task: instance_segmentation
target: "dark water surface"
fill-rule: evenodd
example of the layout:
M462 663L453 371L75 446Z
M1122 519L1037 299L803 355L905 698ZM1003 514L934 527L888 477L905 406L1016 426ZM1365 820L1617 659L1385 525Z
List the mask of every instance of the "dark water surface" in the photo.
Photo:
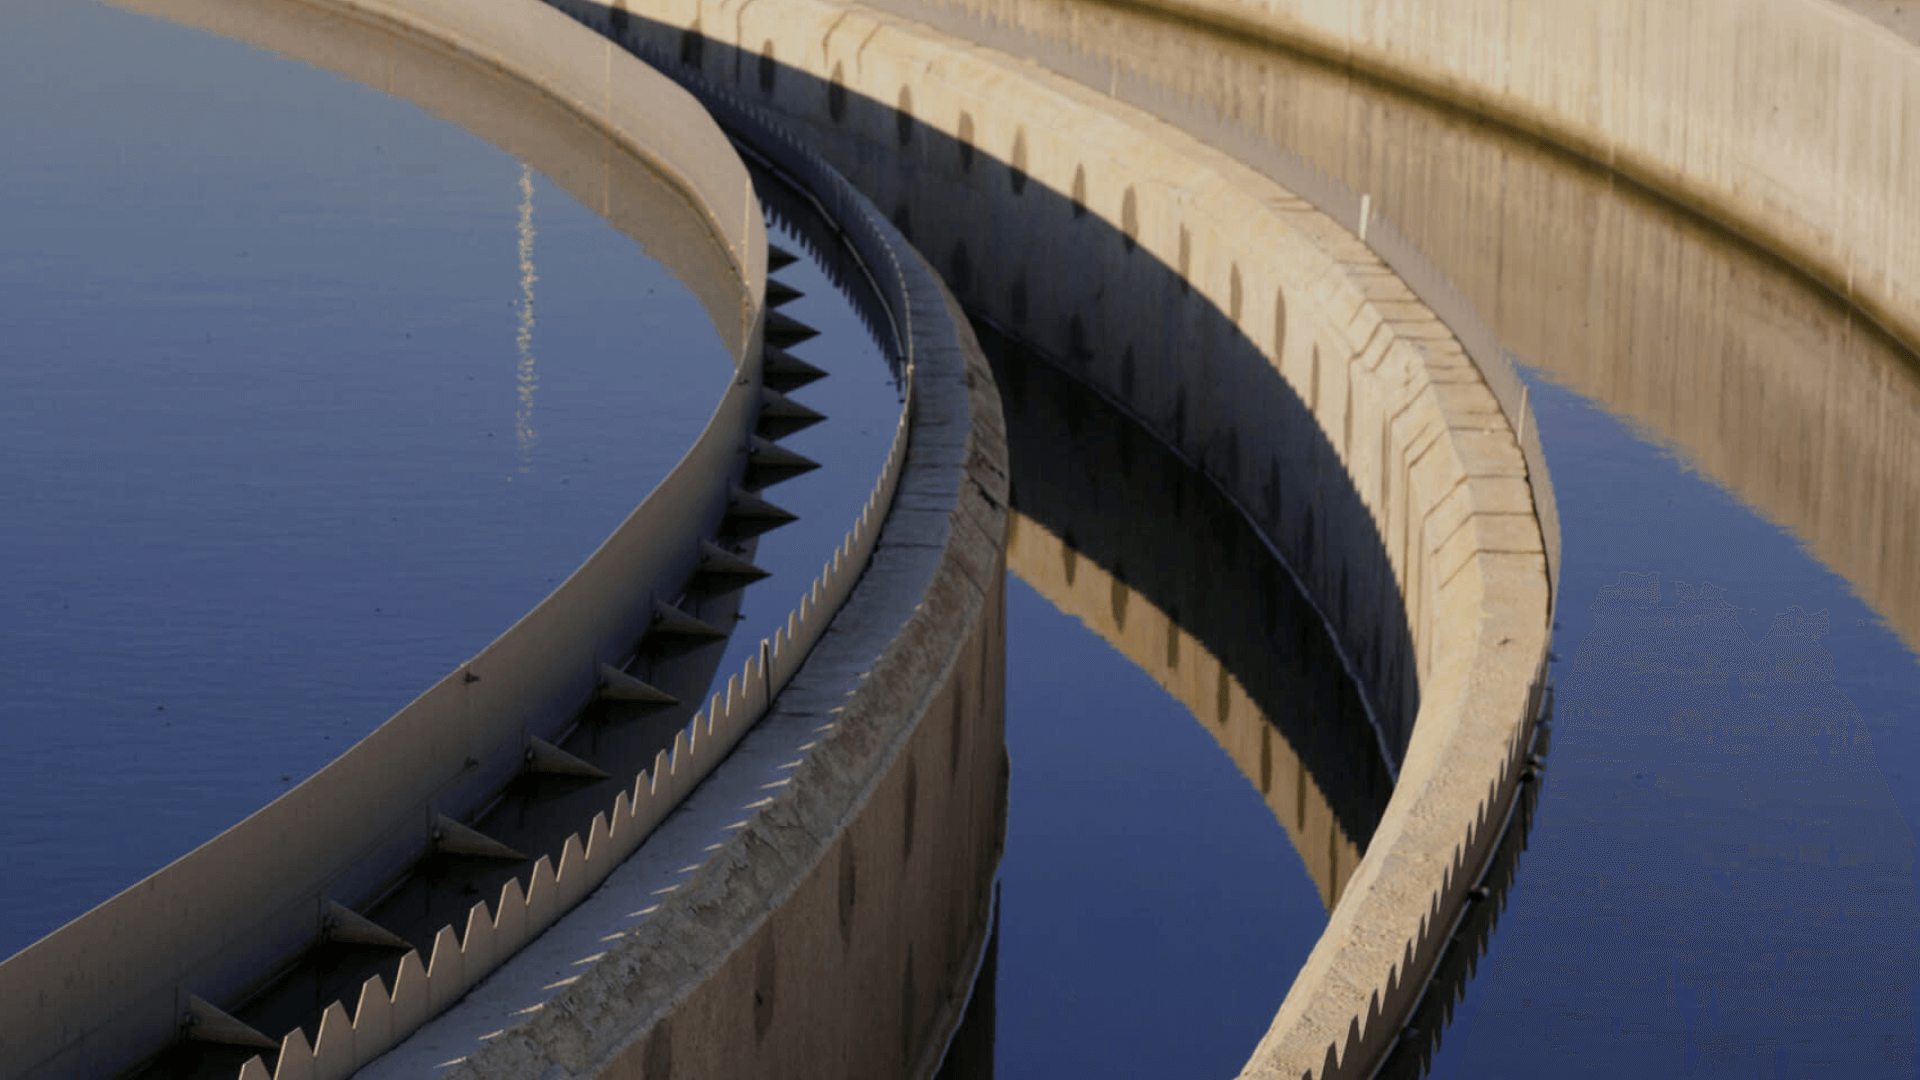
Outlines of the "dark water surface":
M1570 391L1536 380L1533 388L1566 528L1554 746L1530 843L1480 976L1469 986L1433 1068L1436 1077L1535 1077L1544 1068L1575 1075L1790 1077L1913 1077L1920 934L1912 826L1920 784L1920 668L1884 620L1795 538L1692 469L1681 456Z
M950 1080L983 1075L988 1057L998 1077L1230 1075L1238 1069L1321 932L1392 791L1384 767L1367 769L1380 744L1322 622L1256 532L1212 485L1138 424L1047 361L983 325L978 330L999 382L1008 432L1013 516L1008 544L1007 735L1011 776L996 969L980 1006L994 1014L992 1053L957 1053Z
M1430 287L1464 301L1505 348L1543 375L1531 392L1558 500L1564 547L1559 596L1559 715L1531 839L1486 956L1443 1034L1434 1074L1450 1077L1622 1076L1915 1077L1920 945L1912 823L1920 818L1920 452L1920 361L1791 268L1583 160L1335 66L1114 5L1061 0L882 0L883 6L1027 57L1150 110L1335 203L1369 194L1378 237L1396 236L1425 257Z
M1272 1011L1327 920L1318 892L1257 792L1184 706L1131 661L1016 577L1008 578L1008 745L1012 763L1007 850L1003 859L993 1076L998 1078L1232 1076L1272 1020Z
M0 786L1 956L9 954L223 829L324 764L532 607L625 517L700 431L732 372L705 312L669 270L514 158L409 104L244 45L87 2L20 0L0 8L0 179L11 213L0 247L0 507Z
M769 219L768 240L797 257L796 262L770 276L804 294L778 309L821 334L786 351L830 373L827 378L789 392L789 397L827 416L826 420L780 439L780 445L817 461L821 467L763 491L765 498L801 515L799 520L760 536L753 561L771 575L743 595L738 627L719 666L719 681L737 673L786 620L856 521L884 465L904 403L889 355L809 245L818 241L802 230L812 223L795 222L782 213L799 213L782 202ZM764 206L772 206L781 193L766 190L768 178L755 178Z
M322 764L539 600L638 500L699 430L728 373L712 327L662 268L516 161L410 106L246 47L85 3L17 0L0 10L0 181L14 213L0 245L0 507L0 838L0 957L187 850ZM1911 824L1920 808L1916 566L1913 361L1768 261L1565 161L1299 61L1155 29L1149 50L1119 16L1080 24L1083 46L1209 72L1188 93L1265 85L1264 131L1373 195L1468 292L1508 345L1574 389L1536 381L1532 402L1552 462L1564 534L1555 740L1527 853L1484 962L1443 1035L1436 1076L1913 1076L1920 937ZM1014 782L992 1003L998 1075L1229 1075L1247 1058L1324 918L1321 893L1258 789L1172 695L1077 620L1016 580L1009 587L1008 729ZM857 430L880 426L890 389L876 360ZM1497 203L1446 178L1499 176ZM826 382L797 396L831 415ZM846 528L835 511L818 515L829 544Z

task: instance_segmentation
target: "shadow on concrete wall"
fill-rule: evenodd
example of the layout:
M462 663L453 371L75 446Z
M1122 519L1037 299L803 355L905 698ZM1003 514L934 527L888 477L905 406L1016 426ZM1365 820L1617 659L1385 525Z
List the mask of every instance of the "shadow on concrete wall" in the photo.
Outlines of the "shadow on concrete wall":
M1336 903L1393 790L1352 683L1341 670L1320 618L1239 510L1147 431L1050 362L983 326L980 339L1001 385L1010 454L1013 508L1008 567L1063 611L1076 616L1177 697L1227 752L1282 825L1329 909ZM1505 907L1528 837L1542 782L1537 772L1516 796L1513 819L1471 904L1442 954L1405 1037L1389 1053L1380 1076L1408 1080L1423 1076ZM987 963L939 1080L984 1080L992 1075L994 967ZM1124 487L1090 481L1110 469L1127 479ZM1550 729L1541 726L1532 752L1546 755Z
M1286 830L1331 909L1385 809L1394 787L1354 685L1343 670L1326 626L1281 563L1235 506L1149 432L1041 357L983 328L979 333L1000 385L1008 432L1015 534L1009 543L1009 567L1065 612L1077 616L1184 703L1228 752ZM1051 543L1026 535L1034 527L1049 533Z
M993 929L985 947L972 994L933 1080L993 1080L997 1024L997 962L1000 928L998 908L999 901L996 895Z
M1235 323L1249 317L1273 318L1283 337L1289 324L1284 302L1251 301L1256 316L1221 310L1186 283L1184 268L1168 265L1134 242L1127 222L1110 221L1074 194L1043 185L1027 171L1024 132L1006 158L935 129L913 116L910 86L892 103L876 100L779 61L773 43L757 55L632 12L571 1L556 5L677 78L696 76L731 88L784 121L846 174L932 262L975 319L1057 359L1062 369L1108 398L1241 504L1255 528L1297 573L1334 630L1382 745L1372 758L1398 765L1420 705L1416 648L1389 554L1369 511L1311 408ZM1250 600L1263 588L1293 593L1280 576L1235 585ZM1247 430L1218 419L1235 414L1261 416L1263 430ZM1110 471L1098 480L1124 500L1128 480ZM1292 327L1310 326L1310 318L1295 310ZM1257 600L1278 610L1290 600Z
M655 753L668 748L712 689L714 672L727 642L714 640L674 655L653 658L637 673L682 701L671 707L602 700L590 706L561 748L607 769L610 778L529 774L516 778L487 815L474 823L479 831L535 858L546 853L558 864L566 838L611 803L622 781L653 766ZM335 1001L351 1002L361 983L376 973L393 986L400 962L396 950L361 944L322 941L236 1015L261 1031L282 1032L301 1028L310 1043L317 1040L323 1009ZM496 897L509 878L525 878L524 862L431 854L367 914L380 926L404 938L425 956L431 956L434 935L480 897ZM842 243L833 224L822 218L803 195L749 163L762 209L796 233L809 254L850 301L898 380L904 368L885 306ZM190 1042L175 1049L146 1075L227 1080L257 1049ZM687 598L682 607L716 624L730 627L741 593ZM642 193L626 190L637 182L630 170L609 172L608 205L634 206ZM527 159L537 167L550 160L533 152Z
M756 196L770 219L796 236L809 259L824 272L830 283L847 300L887 364L897 391L901 387L905 364L891 316L864 268L840 239L837 226L821 216L807 194L773 173L757 157L743 156L754 182Z
M1013 52L1148 109L1287 181L1301 167L1370 197L1374 217L1389 221L1465 298L1516 358L1641 425L1769 519L1788 525L1920 652L1920 466L1920 358L1836 295L1775 255L1587 160L1478 116L1336 65L1122 4L1064 0L876 0L877 6Z

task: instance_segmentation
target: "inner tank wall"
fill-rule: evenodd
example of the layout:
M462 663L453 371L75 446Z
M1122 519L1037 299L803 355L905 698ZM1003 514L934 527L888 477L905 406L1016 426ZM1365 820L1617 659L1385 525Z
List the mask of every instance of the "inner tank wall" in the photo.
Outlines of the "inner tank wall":
M733 3L666 0L616 9L575 1L561 7L670 70L692 69L772 111L849 176L931 260L970 310L1065 362L1085 383L1136 416L1232 496L1294 568L1331 625L1380 724L1382 753L1400 766L1398 790L1368 852L1249 1070L1295 1076L1359 1068L1395 1036L1510 805L1548 631L1548 573L1523 459L1499 406L1459 344L1358 239L1271 181L1179 132L1095 93L891 17L823 0Z

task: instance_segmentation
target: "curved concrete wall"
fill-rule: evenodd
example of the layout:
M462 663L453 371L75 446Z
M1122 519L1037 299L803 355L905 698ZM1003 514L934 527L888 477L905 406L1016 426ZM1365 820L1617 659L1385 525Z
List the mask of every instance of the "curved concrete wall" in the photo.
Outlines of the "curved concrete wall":
M1083 380L1134 413L1233 496L1289 558L1340 638L1380 727L1385 750L1401 767L1397 792L1321 941L1249 1069L1299 1074L1362 1069L1394 1038L1507 814L1547 632L1548 574L1520 453L1497 404L1458 344L1356 238L1266 179L1177 131L1074 85L872 11L822 0L666 1L642 7L567 6L601 31L757 95L849 174L941 267L968 306L1070 364Z
M778 780L741 787L751 802L708 808L724 822L697 868L657 894L658 903L564 990L478 1045L444 1077L733 1076L929 1076L960 1017L987 941L995 871L1004 834L1006 760L1003 739L1005 441L992 377L956 304L902 239L805 150L723 96L709 101L733 124L755 132L757 148L825 198L862 261L876 272L898 257L900 292L890 295L912 362L908 451L897 491L865 570L834 622L768 715L715 777L723 785L776 760Z
M600 97L581 85L550 90L524 77L529 72L462 55L432 36L399 36L383 21L323 0L106 0L116 7L215 33L345 77L364 86L407 101L529 163L669 269L699 301L731 357L742 356L750 324L742 318L744 282L752 276L739 263L738 237L743 219L738 175L673 175L684 167L715 168L716 162L678 161L639 149L636 138L652 138L655 129L603 124L581 114L574 105ZM702 192L726 200L705 209L695 197ZM664 128L673 108L646 119Z
M608 940L653 936L656 916L672 924L675 904L634 909L636 898L682 892L687 873L713 864L744 823L736 819L767 804L762 792L794 782L784 773L819 742L820 714L849 696L917 598L912 577L896 574L858 605L847 603L857 583L865 580L884 528L896 532L883 568L907 546L925 547L911 520L956 483L960 466L941 434L964 410L948 356L962 347L950 318L929 303L938 289L851 190L796 142L723 99L714 102L732 126L761 129L760 148L786 169L814 182L815 196L877 296L904 367L905 401L890 453L861 516L783 627L634 784L568 842L557 868L542 858L525 890L510 880L495 908L475 903L462 936L453 925L441 930L425 967L412 957L390 992L378 975L368 979L351 1014L345 1001L330 1004L311 1043L300 1031L287 1035L270 1075L278 1080L342 1080L365 1065L367 1075L405 1077L434 1069L512 1027L520 1040L545 1038L540 1019L520 1026L519 1018L546 1010L552 990L578 981L577 969L605 958ZM944 794L963 797L959 807L939 801L935 902L880 909L929 955L946 961L929 999L936 1031L956 1020L981 945L1004 808L998 759L978 752ZM937 677L921 669L888 691L912 692L929 683L953 695L954 754L963 735L998 746L1001 695L975 692L971 708L961 706L967 686L997 679L999 652L980 643L998 640L999 615L983 623L967 617L925 623L915 644L924 660L972 645L959 666ZM697 917L705 931L725 937L765 917L780 901L734 897L706 904ZM871 1041L873 1008L835 1011L805 1026L814 1038L837 1026L844 1042ZM590 1034L602 1043L650 1036L656 1024L601 1020ZM579 991L594 1008L605 1007L593 994L620 964L613 960ZM916 423L930 429L917 461L909 457L908 438ZM267 1064L257 1056L240 1071L241 1080L269 1080ZM897 967L901 956L866 945L868 963ZM975 455L999 449L991 438L961 447ZM854 625L828 640L829 628L843 618ZM776 1060L789 1051L778 1042L764 1052ZM630 984L621 992L630 1001L645 995ZM598 888L591 902L559 919ZM934 373L921 379L922 357Z
M686 93L544 8L511 3L375 3L343 5L347 12L474 55L586 116L678 187L699 225L695 233L728 284L704 294L737 364L737 376L686 457L582 567L514 627L326 768L253 816L0 965L0 1077L112 1075L167 1043L181 1027L192 995L223 1002L242 994L319 934L329 899L355 904L432 843L437 813L462 818L521 767L529 736L549 737L598 691L600 663L623 664L653 617L652 598L678 596L724 512L759 405L760 325L766 261L764 228L745 172L716 126ZM428 994L427 971L415 956L416 985L394 988L397 1012L435 1009L479 976L512 942L496 939L471 969L439 978L439 995ZM542 900L537 871L522 906L543 913L567 891L557 881ZM497 936L506 939L540 929L531 916ZM180 9L182 17L217 18L205 4Z
M1911 267L1903 264L1894 239L1913 233L1902 213L1916 203L1902 187L1912 175L1902 158L1911 142L1901 125L1904 75L1880 71L1886 46L1817 1L1808 3L1653 5L1488 5L1485 12L1455 6L1442 13L1407 4L1274 6L1257 11L1239 4L1153 5L1299 47L1450 100L1554 139L1709 213L1791 257L1908 338L1917 337L1901 317L1912 310ZM1757 57L1770 71L1809 72L1766 88L1782 98L1745 93L1739 73ZM1777 129L1767 109L1789 104L1799 128ZM1865 129L1860 142L1832 135ZM1076 202L1087 191L1075 183Z
M1920 201L1920 112L1906 105L1920 95L1920 55L1890 31L1824 0L1128 0L1125 5L1155 10L1319 55L1548 139L1695 209L1799 265L1909 343L1920 340Z
M1091 560L1081 561L1072 545L1032 519L1015 514L1008 552L1008 568L1058 609L1077 618L1175 697L1213 736L1280 823L1327 908L1333 910L1363 852L1363 843L1342 826L1335 796L1324 789L1236 673L1172 616Z
M1150 433L1042 357L1009 343L987 341L1007 417L1013 512L1007 544L1008 569L1063 612L1072 615L1166 689L1220 745L1282 826L1328 910L1335 908L1393 793L1392 779L1354 685L1322 620L1264 539L1211 481L1197 474Z
M1499 348L1675 442L1694 464L1797 533L1913 644L1920 643L1920 547L1908 541L1920 528L1920 371L1911 349L1867 323L1844 299L1705 219L1556 147L1351 70L1144 11L1063 0L982 1L932 8L897 0L903 10L932 10L958 34L978 36L1117 95L1289 181L1304 174L1323 190L1371 193L1370 246L1394 236L1426 260L1430 274L1410 278L1423 297L1435 277L1486 323Z
M666 28L707 27L703 41L733 45L730 77L807 126L850 170L946 253L956 285L993 318L1082 367L1088 381L1143 417L1250 509L1303 570L1310 590L1346 642L1391 758L1402 768L1398 793L1328 932L1251 1069L1351 1071L1374 1057L1417 991L1451 912L1488 852L1492 824L1503 818L1532 706L1526 687L1544 640L1549 577L1511 432L1460 349L1354 239L1249 169L1098 99L831 4L714 5ZM707 1032L740 1022L739 1000L774 1001L786 952L832 964L816 940L829 885L822 846L794 885L763 888L744 936L722 944L692 992L710 1003L696 1017L695 1058L706 1068L743 1072L790 1058L792 1045L767 1038L780 1013L752 1007L754 1046L707 1044ZM500 1068L517 1068L530 1044L567 1053L583 1068L645 1066L688 1059L657 1022L677 990L621 985L662 1007L630 1015L652 1032L642 1044L630 1022L612 1028L629 1041L582 1057L579 1028L497 1044ZM937 977L916 974L908 951L899 1051L902 1064L938 1022L921 987L950 985L965 959L948 958ZM877 799L892 810L917 803L917 758L908 754L905 778L883 767L867 789L811 779L808 788ZM976 154L983 164L945 216L913 188ZM1172 325L1150 318L1133 300L1175 280L1195 298ZM1203 346L1190 371L1120 349L1132 341ZM1047 275L1047 263L1067 255L1094 272L1065 281ZM783 1039L800 1039L830 1017L801 1009ZM625 9L587 15L632 37ZM865 1044L854 1059L862 1069L890 1060ZM951 761L961 761L961 707L956 699ZM902 862L912 860L914 830L908 826ZM685 36L657 40L686 54ZM997 566L973 577L997 582Z
M1159 113L1179 127L1187 116L1207 113L1193 130L1212 140L1229 125L1266 135L1390 208L1417 244L1454 276L1508 344L1553 375L1652 427L1770 516L1793 526L1825 562L1847 575L1911 642L1920 610L1916 552L1916 385L1912 353L1790 270L1604 170L1569 163L1551 148L1333 65L1304 64L1220 33L1192 32L1166 20L1135 19L1130 39L1115 30L1121 13L1098 5L1023 3L977 5L1009 27L1049 29L1060 50L1116 56L1114 83L1061 66L1095 89L1154 81L1168 103L1184 97L1193 107ZM1228 137L1214 143L1239 150L1245 143Z

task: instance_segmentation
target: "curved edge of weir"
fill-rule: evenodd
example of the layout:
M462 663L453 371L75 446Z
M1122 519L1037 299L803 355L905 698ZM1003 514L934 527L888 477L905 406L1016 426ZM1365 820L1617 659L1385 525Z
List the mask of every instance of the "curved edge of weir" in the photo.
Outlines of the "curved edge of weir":
M1590 160L1778 255L1903 341L1920 343L1920 246L1896 241L1920 230L1919 114L1901 105L1920 91L1920 55L1894 32L1829 0L1549 0L1414 4L1377 0L1332 4L1306 0L1089 0L1152 13L1320 58L1502 124Z
M567 10L634 50L682 60L680 76L713 78L777 117L895 213L872 232L904 252L906 232L947 257L953 290L985 318L1078 367L1078 374L1201 467L1287 557L1344 649L1399 784L1370 845L1248 1072L1362 1075L1398 1034L1504 828L1540 701L1552 576L1520 450L1500 405L1455 339L1357 239L1271 181L1142 114L897 21L822 0L781 0L752 6L690 5L672 15L568 3ZM800 673L771 711L808 735L789 776L629 935L546 1007L472 1054L454 1075L522 1075L557 1064L576 1076L637 1067L751 1075L773 1060L831 1075L933 1071L983 946L1005 809L1000 680L1007 476L996 394L958 303L927 264L907 254L912 339L948 365L916 377L902 485L872 553L839 578L862 617L835 620ZM514 69L505 54L545 35L536 4L341 3ZM361 997L356 1017L330 1006L315 1045L289 1035L277 1075L347 1076L400 1031L401 988ZM419 1017L450 1003L512 951L482 904L461 935L443 929L430 964L401 969ZM532 82L591 117L619 102L612 54L555 49ZM1208 346L1189 371L1101 351L1122 336ZM576 867L644 834L614 823L636 811L626 797L567 851ZM563 860L545 879L554 914L590 890ZM469 696L489 682L479 660L444 683ZM427 993L444 947L459 990ZM714 705L708 723L754 693L751 677ZM500 14L503 39L480 45L483 14ZM1044 273L1060 263L1098 269L1078 281ZM165 1024L178 1028L182 990L169 985ZM744 357L759 355L758 292ZM768 140L805 171L798 142ZM747 190L741 228L759 232ZM1175 315L1139 299L1178 299Z
M1316 948L1247 1072L1363 1076L1393 1046L1506 829L1542 702L1552 578L1525 462L1501 406L1452 334L1353 236L1263 176L1126 106L901 20L827 0L610 7L566 0L557 5L693 86L715 83L765 109L847 174L923 252L945 257L947 282L972 313L1055 356L1202 469L1289 560L1345 650L1399 783ZM1151 340L1185 352L1186 368L1127 346ZM569 1071L600 1072L577 1056Z
M5 963L1 979L0 1076L117 1075L179 1038L267 1050L238 1069L242 1077L347 1077L479 985L574 907L640 846L671 830L713 826L675 808L730 752L765 713L756 740L804 734L780 753L890 786L892 814L864 816L889 831L904 799L904 863L912 858L916 799L929 820L973 819L973 830L923 830L919 911L947 902L958 925L928 927L920 954L932 1021L952 1030L982 954L1004 824L1005 768L1001 702L1004 446L991 376L949 298L921 264L900 265L904 244L802 147L767 127L761 147L816 185L885 310L904 368L904 399L890 454L864 510L784 626L629 787L525 880L509 877L497 905L475 903L468 915L401 959L391 987L378 976L274 1043L211 1003L247 996L278 958L331 938L383 947L397 938L341 903L369 851L505 853L460 823L515 773L554 756L548 738L595 699L630 709L665 709L659 692L624 669L655 640L687 630L681 606L712 557L708 535L754 537L761 514L752 469L792 465L757 436L768 246L750 178L717 125L680 90L559 14L537 4L400 2L234 3L227 0L121 0L122 5L241 37L409 98L534 161L636 240L718 248L691 284L736 357L736 378L692 451L577 573L481 654L292 793ZM543 136L541 125L584 122L677 188L711 236L693 239L651 214L663 205L623 205L609 175L625 165ZM735 890L726 855L792 828L762 797L748 829L733 805L704 864ZM915 767L891 768L904 743L873 734L935 736L921 718L945 714L946 784L918 785ZM737 904L738 923L763 941L754 997L771 1005L772 951L784 935L763 916L796 910L785 894ZM902 895L881 857L854 858L854 835L837 843L842 937L857 920L851 893L856 867L874 894ZM669 933L673 946L727 942L707 908L688 916L677 899L645 910L647 936L691 917L702 929ZM385 789L433 784L448 762L455 778L404 807L406 823L376 822ZM474 59L556 107L530 119L501 88L470 77ZM860 950L869 966L898 967L896 935L873 934ZM846 833L845 805L828 800L821 832ZM845 1025L865 1023L838 1000L817 1002ZM882 1008L901 986L889 977L871 1003ZM859 808L877 795L858 784L844 796ZM815 806L829 783L797 783ZM701 879L675 887L689 903L701 895ZM854 619L834 621L858 583ZM905 958L909 1003L915 971L911 943ZM787 978L816 982L790 957ZM721 984L702 970L693 996Z
M988 945L1005 822L1004 625L1008 483L1004 424L992 373L956 301L895 228L803 142L723 87L697 88L709 108L764 166L815 203L880 292L912 359L904 467L870 555L834 620L795 677L729 759L620 873L632 877L615 906L648 905L610 947L604 937L577 977L536 1011L517 1010L511 994L473 1002L481 1016L461 1021L472 1035L427 1047L390 1073L408 1077L431 1060L446 1063L442 1078L633 1075L761 1076L808 1070L835 1076L931 1075L961 1018ZM462 1060L446 1061L439 1049L456 1045Z
M0 964L0 1076L119 1075L181 1037L264 1048L275 1044L210 1003L244 998L315 940L364 941L382 947L398 938L356 914L424 854L483 857L506 849L464 826L522 771L592 769L554 746L584 707L601 700L642 710L672 708L672 700L626 670L675 636L707 628L679 608L702 596L715 536L754 536L735 521L769 446L754 435L761 404L767 238L747 171L708 114L679 88L553 12L532 4L237 4L216 0L127 0L123 6L247 39L413 99L504 146L519 146L621 230L673 254L734 359L734 376L704 429L677 465L577 571L499 638L313 777L204 845ZM464 923L434 934L429 960L414 950L401 959L390 998L378 976L368 980L351 1025L340 1002L325 1010L313 1046L297 1028L278 1045L279 1075L344 1075L464 992L600 882L716 763L800 665L864 564L905 459L905 412L866 511L785 625L637 781L521 880L510 878L497 904L476 903ZM665 178L669 193L615 208L615 174L636 169ZM602 156L554 135L555 113L596 130L609 149ZM538 104L506 109L531 86Z

